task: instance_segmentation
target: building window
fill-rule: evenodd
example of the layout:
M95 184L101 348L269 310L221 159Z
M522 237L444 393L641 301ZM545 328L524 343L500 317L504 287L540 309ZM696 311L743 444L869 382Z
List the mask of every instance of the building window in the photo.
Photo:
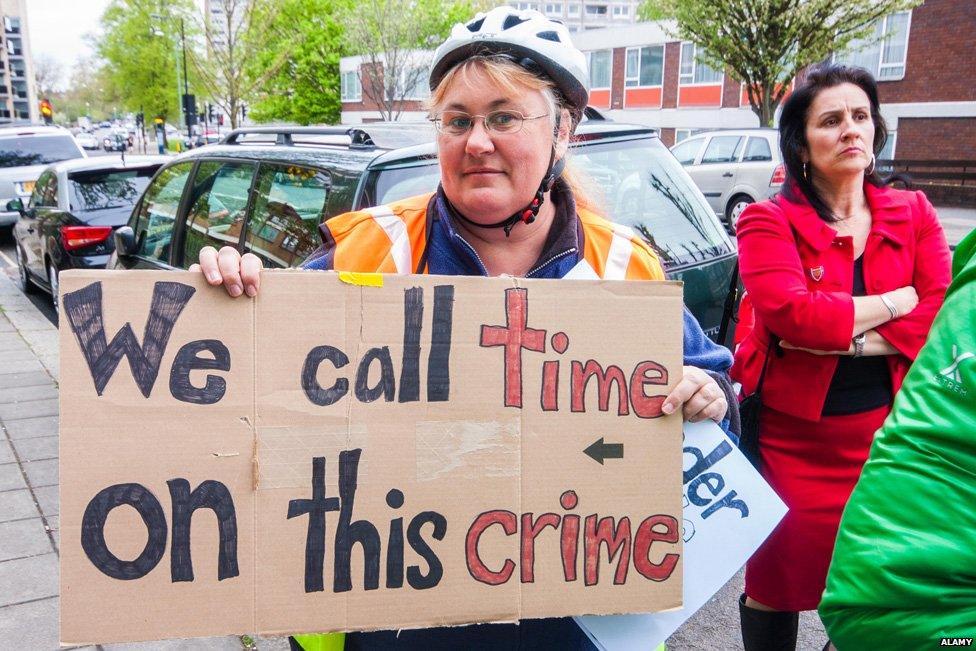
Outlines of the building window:
M617 5L613 7L613 15L616 17L627 17L629 14L629 7L625 5Z
M897 136L897 131L889 131L888 136L881 150L877 155L877 160L891 160L895 158L895 152Z
M578 16L580 13L580 6L577 4L570 4L568 7L568 14L571 16Z
M401 97L405 100L418 100L423 99L429 96L429 88L427 82L429 75L429 68L426 66L405 66L400 72L396 90L397 99Z
M562 15L562 11L559 4L547 3L545 6L545 14L550 15L558 16Z
M862 67L869 71L880 81L902 79L905 74L910 18L910 12L906 11L886 16L875 23L873 32L864 39L850 43L846 52L835 56L836 61L850 65Z
M607 5L591 5L587 4L585 10L587 15L596 16L606 16L608 12L608 8Z
M359 101L362 99L361 90L361 85L357 71L346 71L341 73L341 101Z
M722 82L723 73L697 61L698 51L697 47L694 43L686 42L681 44L681 53L679 73L679 84L710 84Z
M675 145L693 136L707 130L703 129L685 129L677 128L675 131Z
M640 48L628 48L626 52L625 86L629 87L646 86L660 86L663 80L664 46L648 46Z
M587 53L588 64L592 89L601 89L610 88L611 84L611 72L612 50L600 50Z

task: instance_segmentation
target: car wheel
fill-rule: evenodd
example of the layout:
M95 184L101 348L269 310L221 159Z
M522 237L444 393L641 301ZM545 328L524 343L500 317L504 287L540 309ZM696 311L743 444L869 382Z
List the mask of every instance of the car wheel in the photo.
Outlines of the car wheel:
M50 262L48 262L48 269L47 269L49 285L51 290L51 298L55 314L59 314L59 294L58 271L56 267Z
M738 220L741 214L747 206L754 202L752 198L746 195L736 195L729 203L726 209L726 228L730 234L735 235Z
M33 294L38 291L38 287L32 280L26 264L26 256L19 246L17 259L18 263L18 288L25 294Z

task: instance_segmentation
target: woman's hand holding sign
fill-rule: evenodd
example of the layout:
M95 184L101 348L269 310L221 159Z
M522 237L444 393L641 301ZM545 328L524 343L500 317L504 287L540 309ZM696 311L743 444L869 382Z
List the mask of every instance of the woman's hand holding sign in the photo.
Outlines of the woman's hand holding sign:
M203 273L208 283L213 286L223 285L229 295L233 297L238 297L244 294L250 297L255 297L260 287L260 273L263 267L262 260L253 254L247 252L242 256L237 250L229 246L222 247L219 252L213 246L204 246L199 253L199 263L190 266L189 271L199 271Z

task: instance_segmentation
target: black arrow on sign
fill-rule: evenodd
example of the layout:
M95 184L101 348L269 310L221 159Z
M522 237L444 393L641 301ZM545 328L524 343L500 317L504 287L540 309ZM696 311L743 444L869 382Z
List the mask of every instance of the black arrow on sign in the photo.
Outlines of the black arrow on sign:
M623 458L623 449L624 447L622 443L604 443L603 437L593 443L584 450L583 452L602 465L605 459L618 458Z

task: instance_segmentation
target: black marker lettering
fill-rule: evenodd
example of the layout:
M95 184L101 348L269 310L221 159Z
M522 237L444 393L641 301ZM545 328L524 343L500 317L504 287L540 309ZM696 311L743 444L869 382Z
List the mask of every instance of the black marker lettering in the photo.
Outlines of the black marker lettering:
M369 349L361 360L357 371L355 393L357 399L363 402L373 402L381 396L388 402L394 400L395 388L395 379L392 361L388 346ZM368 387L368 378L371 366L374 360L380 361L380 377L376 385L372 387Z
M127 323L120 329L111 342L107 343L103 320L101 282L95 282L79 290L65 294L63 301L65 316L80 345L94 383L97 394L101 395L122 357L127 357L134 380L145 398L149 397L158 374L159 366L173 328L178 318L195 291L191 286L173 282L155 282L149 313L144 331L142 347L137 341L131 324Z
M305 553L305 593L324 591L324 576L325 536L326 532L325 519L326 512L339 510L339 500L335 497L326 498L325 483L325 457L314 457L313 462L312 485L312 499L290 499L287 517L290 519L308 513L309 517Z
M404 305L404 321L402 365L398 401L402 403L406 402L419 401L420 341L423 319L423 288L415 287L405 290Z
M219 540L218 563L218 581L238 576L236 512L231 494L223 483L213 480L204 481L191 492L189 482L181 477L167 481L172 501L172 510L171 577L173 582L184 581L193 581L194 577L192 565L190 535L193 512L200 508L210 508L217 518Z
M167 529L164 511L155 496L141 484L128 483L114 485L102 490L88 503L83 516L81 531L81 544L88 558L101 572L115 579L132 580L141 578L150 572L160 561L165 551L167 536ZM142 552L134 561L122 561L108 549L104 535L104 528L109 513L115 508L122 505L128 505L136 509L146 526L148 535L147 542Z
M362 450L356 449L340 452L339 461L339 471L340 515L335 537L334 592L343 592L352 590L351 577L351 556L352 546L357 543L362 544L364 555L364 590L376 590L379 584L380 551L380 541L378 531L373 524L365 520L351 521L357 485L358 465Z
M415 589L420 590L435 587L440 581L443 575L443 568L439 559L424 539L421 532L422 527L426 524L433 524L432 537L437 540L442 540L446 534L447 524L446 518L442 514L432 511L426 511L418 514L412 519L408 527L407 538L411 548L425 560L429 568L427 574L423 574L419 566L414 565L407 568L407 579L410 586Z
M427 398L428 402L443 401L448 401L450 394L450 354L452 334L454 295L454 287L450 285L439 285L434 288L433 324L431 348L428 358L427 385Z
M184 402L195 404L213 404L221 400L226 391L226 379L207 373L205 385L201 388L194 387L190 381L190 371L195 370L210 370L231 371L230 355L226 346L220 341L211 339L194 341L183 346L177 353L171 369L169 388L173 397ZM212 354L213 359L201 358L198 354L206 350Z
M330 346L324 345L313 348L308 354L304 363L301 377L302 387L307 398L313 403L320 406L330 406L345 396L349 389L349 380L343 377L338 378L330 388L324 389L317 379L318 368L322 361L329 360L337 370L349 364L349 357L340 350Z

